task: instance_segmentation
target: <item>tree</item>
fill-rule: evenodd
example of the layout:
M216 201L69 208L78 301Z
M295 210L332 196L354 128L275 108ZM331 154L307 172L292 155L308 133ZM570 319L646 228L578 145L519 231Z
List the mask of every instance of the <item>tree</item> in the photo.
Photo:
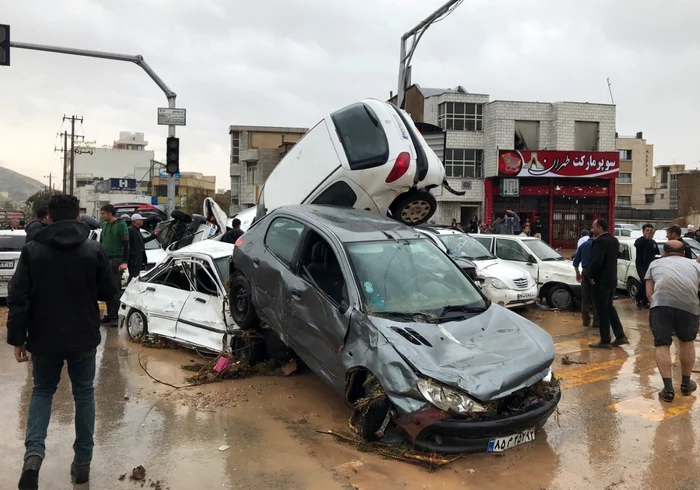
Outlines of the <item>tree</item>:
M43 207L47 207L50 199L53 194L53 191L40 190L26 199L26 204L32 216L35 216L39 208Z

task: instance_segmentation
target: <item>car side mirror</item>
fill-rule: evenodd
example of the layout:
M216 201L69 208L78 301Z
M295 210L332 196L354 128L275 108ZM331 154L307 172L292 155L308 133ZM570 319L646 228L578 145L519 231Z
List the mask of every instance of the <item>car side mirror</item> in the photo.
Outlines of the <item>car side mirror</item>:
M531 253L528 257L528 264L532 264L536 263L536 259Z
M338 310L341 315L345 315L349 308L349 306L348 302L344 300L344 301L341 302L338 308Z

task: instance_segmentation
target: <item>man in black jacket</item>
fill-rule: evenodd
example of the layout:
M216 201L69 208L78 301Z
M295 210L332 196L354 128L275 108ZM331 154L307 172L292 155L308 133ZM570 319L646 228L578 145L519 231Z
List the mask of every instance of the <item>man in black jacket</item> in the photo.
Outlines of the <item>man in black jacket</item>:
M47 226L48 212L46 207L40 207L36 213L36 218L30 221L27 225L25 229L26 235L25 244L33 240L35 234L42 229Z
M666 229L668 241L677 240L683 243L684 249L684 254L685 258L692 259L692 254L690 246L683 240L682 236L682 232L681 228L677 225L673 225Z
M598 316L600 331L600 341L588 346L592 348L610 349L614 346L618 347L624 344L629 344L613 302L613 297L617 284L617 264L619 249L618 239L608 233L608 222L603 219L598 219L593 222L592 229L595 239L593 244L588 272L593 288L593 297L596 311ZM615 340L611 342L610 330L611 326L615 336Z
M236 218L232 220L232 229L226 232L222 237L220 241L227 243L233 244L245 233L240 229L241 221Z
M75 483L84 483L88 481L94 443L93 439L95 418L94 386L96 347L101 343L99 301L106 301L118 293L110 279L109 262L103 247L96 241L88 240L89 228L78 221L79 211L79 199L69 195L54 195L49 202L49 218L52 224L37 232L33 240L23 247L15 273L10 283L7 304L9 308L7 342L13 346L17 362L28 362L27 350L32 356L33 390L29 407L25 446L24 463L18 489L23 490L38 489L38 475L45 453L45 440L50 417L52 400L58 384L64 362L66 362L75 404L75 428L76 436L71 474Z
M157 237L153 234L144 239L141 231L145 218L137 213L131 216L131 225L129 228L129 258L128 263L129 283L134 278L139 276L140 272L145 269L147 262L147 256L144 245Z
M635 262L637 272L640 279L640 286L636 296L636 303L638 310L649 306L649 302L646 293L646 288L644 283L644 279L650 264L654 261L659 253L657 244L653 238L654 233L654 229L651 224L647 224L642 227L643 236L639 237L635 242L636 257Z

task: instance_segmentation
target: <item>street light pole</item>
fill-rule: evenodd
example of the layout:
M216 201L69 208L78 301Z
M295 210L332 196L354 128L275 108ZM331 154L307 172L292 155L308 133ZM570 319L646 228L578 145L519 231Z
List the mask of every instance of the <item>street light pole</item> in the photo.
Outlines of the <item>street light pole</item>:
M407 72L410 67L410 63L418 42L430 25L438 21L443 19L450 14L461 4L463 0L449 0L443 5L429 16L403 35L401 38L400 55L400 60L398 80L397 107L404 108L405 99L406 79ZM410 49L407 54L407 40L413 37Z
M79 56L88 57L118 61L131 62L142 68L147 74L165 94L168 101L168 108L176 108L176 93L172 91L147 63L142 55L128 55L116 53L70 48L10 41L10 47L12 48L32 50ZM175 176L168 174L167 187L167 214L170 215L174 209L175 187ZM176 125L168 125L168 136L176 136Z

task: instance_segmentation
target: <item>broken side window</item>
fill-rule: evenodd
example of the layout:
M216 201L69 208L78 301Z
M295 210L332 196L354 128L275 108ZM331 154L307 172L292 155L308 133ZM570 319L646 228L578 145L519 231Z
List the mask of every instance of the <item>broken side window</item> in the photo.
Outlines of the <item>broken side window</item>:
M153 284L158 284L186 291L191 291L191 284L185 272L181 263L174 263L171 267L167 267L162 271L156 274L149 282Z
M314 284L334 302L338 305L347 297L347 288L340 264L335 253L328 242L316 232L310 231L301 253L300 270L300 275L308 281Z
M217 286L214 274L207 262L203 261L196 261L192 263L193 278L195 290L200 293L210 295L217 296L219 292Z

